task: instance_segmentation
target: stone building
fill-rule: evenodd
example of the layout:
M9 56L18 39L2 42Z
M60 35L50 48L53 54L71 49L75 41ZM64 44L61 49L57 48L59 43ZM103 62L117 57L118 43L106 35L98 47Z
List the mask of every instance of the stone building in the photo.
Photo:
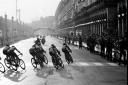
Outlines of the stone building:
M80 34L84 37L85 37L93 33L97 34L98 35L102 35L102 33L104 33L108 34L112 36L123 36L126 34L127 30L127 11L127 0L61 0L60 4L59 4L57 9L56 12L56 26L58 33L63 34L61 33L65 34L73 32L74 35Z

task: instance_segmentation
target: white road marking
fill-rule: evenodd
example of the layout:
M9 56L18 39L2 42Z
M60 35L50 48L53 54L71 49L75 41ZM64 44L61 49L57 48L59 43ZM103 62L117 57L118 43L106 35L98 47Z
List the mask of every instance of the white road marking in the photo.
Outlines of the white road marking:
M96 66L104 66L104 64L102 63L95 62L97 63L92 63Z
M118 66L118 64L112 63L107 63L108 65L113 66Z
M75 62L69 65L74 66L118 66L118 64L114 63L109 63L95 62ZM52 62L48 62L48 65L45 66L52 67L53 67L53 63ZM33 66L31 65L33 64L30 63L26 64L26 66ZM68 66L67 62L64 62L64 65L67 66Z

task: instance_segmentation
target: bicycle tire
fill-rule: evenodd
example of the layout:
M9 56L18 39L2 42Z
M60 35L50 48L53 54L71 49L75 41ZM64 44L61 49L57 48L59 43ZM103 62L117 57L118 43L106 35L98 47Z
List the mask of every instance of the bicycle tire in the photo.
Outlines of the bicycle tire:
M44 54L44 63L47 64L48 64L48 60L46 56Z
M10 68L11 66L8 61L6 57L4 60L4 62L7 68Z
M63 68L64 68L64 66L63 62L61 58L58 58L58 62L60 67Z
M5 68L3 64L0 62L0 72L4 73L5 72ZM2 69L4 70L1 70Z
M73 63L73 59L71 55L70 54L70 58L69 56L70 63Z
M31 58L31 63L34 68L37 68L37 64L35 59L33 58Z

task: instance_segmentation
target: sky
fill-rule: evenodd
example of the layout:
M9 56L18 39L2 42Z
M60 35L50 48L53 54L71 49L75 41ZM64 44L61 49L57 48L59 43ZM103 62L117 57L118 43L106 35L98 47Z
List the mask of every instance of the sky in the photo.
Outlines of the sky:
M61 0L17 0L18 2L17 1L18 5L17 3L18 7L17 8L21 10L21 20L22 22L31 23L33 21L38 20L41 18L39 17L54 16L55 14L55 12L59 3ZM16 0L0 0L0 16L4 16L6 14L8 15L8 19L12 19L11 18L13 15L16 20L15 16L16 18Z

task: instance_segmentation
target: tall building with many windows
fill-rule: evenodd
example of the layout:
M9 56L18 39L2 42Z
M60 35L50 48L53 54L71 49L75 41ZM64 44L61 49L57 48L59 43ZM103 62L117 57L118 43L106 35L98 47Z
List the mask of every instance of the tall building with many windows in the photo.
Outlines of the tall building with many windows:
M114 36L123 36L126 34L127 30L127 0L61 0L61 1L57 8L55 18L56 16L56 27L58 31L58 33L62 34L66 34L72 32L76 35L79 33L80 34L84 37L93 33L98 34L96 35L101 35L104 33Z

